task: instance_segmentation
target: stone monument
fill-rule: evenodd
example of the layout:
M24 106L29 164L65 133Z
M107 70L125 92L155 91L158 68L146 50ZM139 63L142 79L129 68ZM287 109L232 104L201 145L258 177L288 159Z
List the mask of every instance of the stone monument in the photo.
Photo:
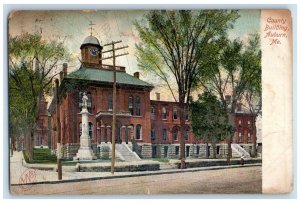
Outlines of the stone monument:
M76 155L77 156L72 159L77 160L91 160L96 159L96 157L93 152L91 148L91 138L89 137L88 130L88 116L91 115L88 111L87 108L87 104L88 96L87 98L85 91L83 94L82 102L83 102L82 106L82 110L79 114L83 115L82 116L82 133L80 137L80 147Z

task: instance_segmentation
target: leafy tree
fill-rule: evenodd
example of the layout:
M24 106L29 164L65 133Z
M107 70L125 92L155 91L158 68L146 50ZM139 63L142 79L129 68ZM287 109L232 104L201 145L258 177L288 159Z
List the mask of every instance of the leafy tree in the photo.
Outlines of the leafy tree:
M255 127L257 117L263 113L261 112L262 106L262 94L261 81L261 77L259 77L256 79L251 81L251 82L245 90L242 97L244 102L243 103L244 108L248 110L250 113L254 115L254 122L250 123L252 124L251 128L254 129L253 140L252 139L253 144L252 151L252 156L255 157L257 156L257 150L256 146L257 142L257 132L256 125Z
M51 86L52 79L57 75L57 66L59 61L67 59L68 55L64 47L63 42L49 41L44 40L41 35L24 33L23 35L13 37L9 35L9 89L10 121L11 129L21 129L22 133L27 137L26 146L29 151L32 158L32 154L34 133L38 117L39 101L43 95L49 93Z
M246 103L245 99L250 96L249 93L253 95L260 95L261 81L261 53L259 40L259 36L256 34L250 36L248 44L238 39L233 40L233 41L226 38L220 38L218 42L213 43L206 47L206 49L213 53L206 56L205 66L211 70L204 72L201 79L199 77L198 81L204 88L211 90L214 94L218 96L223 106L223 110L227 112L228 118L231 123L234 127L234 116L238 103ZM233 133L228 135L227 139L228 143L228 157L230 160L231 154L231 144Z
M203 139L207 143L211 143L213 147L213 158L216 158L216 143L226 138L226 132L233 128L228 121L227 115L222 106L222 104L215 95L208 91L206 91L201 95L200 95L197 101L191 103L190 107L191 111L191 120L192 130L195 137L199 139ZM207 149L208 151L208 146Z
M141 41L136 47L139 67L146 72L151 73L157 76L166 83L179 107L179 114L181 135L184 135L185 117L184 116L192 89L197 83L196 81L206 67L202 66L202 61L207 53L203 52L202 48L207 46L208 44L213 43L223 36L226 36L227 30L233 27L234 21L239 17L237 11L219 10L213 10L191 11L182 10L178 11L150 11L145 17L145 21L136 22L135 26L139 34ZM185 141L183 136L180 137L180 151L181 167L184 168L185 150ZM172 77L175 79L177 87L177 97L171 87Z

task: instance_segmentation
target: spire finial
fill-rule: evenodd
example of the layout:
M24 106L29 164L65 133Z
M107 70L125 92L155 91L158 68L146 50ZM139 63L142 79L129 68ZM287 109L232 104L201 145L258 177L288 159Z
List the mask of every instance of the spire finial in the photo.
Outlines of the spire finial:
M92 23L92 22L91 20L89 26L90 24L90 28L88 29L92 30L89 32L91 32L90 34L92 37L92 33L93 27L91 26L96 25Z

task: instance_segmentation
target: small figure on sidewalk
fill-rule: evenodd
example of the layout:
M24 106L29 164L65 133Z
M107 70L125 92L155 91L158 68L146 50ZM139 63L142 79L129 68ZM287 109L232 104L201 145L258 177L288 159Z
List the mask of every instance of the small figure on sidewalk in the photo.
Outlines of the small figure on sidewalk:
M181 159L179 166L180 169L186 169L187 168L186 165L185 159Z
M241 157L241 165L244 165L244 157L245 159L244 155L244 153Z

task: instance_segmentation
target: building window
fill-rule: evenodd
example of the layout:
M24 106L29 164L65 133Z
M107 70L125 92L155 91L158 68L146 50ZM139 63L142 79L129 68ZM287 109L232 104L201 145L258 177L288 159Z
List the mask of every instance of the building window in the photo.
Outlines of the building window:
M133 115L133 97L131 96L129 96L128 101L128 109L131 115Z
M151 114L155 115L153 114L155 114L155 110L154 106L151 106Z
M247 134L247 138L248 142L251 142L251 135L249 131Z
M167 158L168 152L168 146L164 146L164 158Z
M112 95L108 95L108 110L111 111L112 111L113 107L113 100Z
M179 146L175 146L175 155L179 155Z
M88 96L87 104L87 108L88 112L91 112L92 101L91 100L91 93L89 92L87 93L86 94L87 98ZM83 92L79 92L78 102L79 104L79 110L81 113L83 104L82 98L83 96Z
M140 116L141 115L140 106L140 98L138 95L136 98L136 112L135 112L137 116Z
M251 128L251 121L249 119L247 123L248 124L248 128Z
M217 153L219 156L220 152L220 146L217 146Z
M187 122L189 119L189 114L188 111L185 115L185 118Z
M173 140L178 140L178 129L179 128L175 127L173 129Z
M151 130L151 140L155 140L155 129L153 127Z
M184 134L184 138L187 142L188 138L189 128L188 126L185 130Z
M151 106L151 116L154 117L155 115L155 110L154 106Z
M196 149L196 154L199 154L200 152L200 146L197 146Z
M175 106L173 109L173 119L176 120L178 118L177 109Z
M166 107L163 107L162 110L162 117L163 119L167 119L167 111Z
M165 127L163 130L163 140L167 140L167 129Z
M90 121L88 124L89 130L89 135L92 140L93 137L93 125Z
M156 146L152 146L152 158L155 158L157 155L157 147Z
M239 142L242 142L242 133L240 131L238 134L238 138Z
M238 125L241 129L242 122L240 119L238 122Z
M142 136L142 128L140 124L139 124L137 125L136 126L136 139L140 140Z
M189 157L190 155L190 146L186 146L186 157Z

